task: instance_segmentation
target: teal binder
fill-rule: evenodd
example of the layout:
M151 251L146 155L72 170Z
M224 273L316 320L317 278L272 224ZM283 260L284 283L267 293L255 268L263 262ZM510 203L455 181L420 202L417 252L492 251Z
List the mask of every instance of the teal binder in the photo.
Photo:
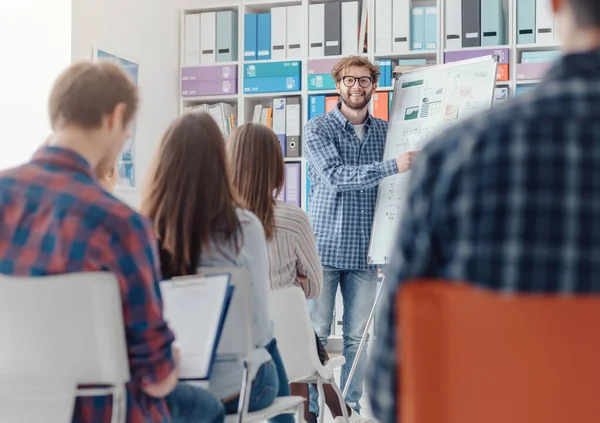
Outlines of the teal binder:
M216 15L216 47L217 51L216 58L216 62L229 62L238 61L238 37L237 12L231 11L219 11Z
M498 46L506 44L505 35L505 20L502 0L481 0L481 46Z
M535 31L536 23L536 0L519 0L517 3L517 44L534 44L536 41ZM541 2L545 0L537 0Z

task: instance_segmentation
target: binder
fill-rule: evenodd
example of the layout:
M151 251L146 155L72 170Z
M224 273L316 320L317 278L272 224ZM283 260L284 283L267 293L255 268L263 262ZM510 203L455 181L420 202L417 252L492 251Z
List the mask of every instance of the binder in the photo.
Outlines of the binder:
M341 4L338 2L325 3L324 12L324 20L326 24L324 29L325 49L324 47L325 56L341 55Z
M189 14L185 16L185 55L184 62L186 66L198 66L200 63L200 14Z
M258 36L257 32L258 18L258 14L244 14L244 60L248 61L257 60L257 46Z
M505 22L503 6L503 0L481 0L481 46L496 46L505 44Z
M392 28L393 32L392 49L392 53L407 53L410 49L410 0L397 0L393 3L392 10Z
M237 16L237 12L231 11L219 11L216 16L217 18L217 62L230 62L238 60L238 41L237 24L238 20Z
M322 4L311 4L309 10L309 57L321 57L325 55L324 47L325 15L325 5L321 3Z
M446 42L445 47L452 50L461 49L462 47L462 0L446 0L445 7L445 29L446 33L445 36Z
M425 34L425 7L413 7L411 11L411 34L412 50L424 50Z
M388 121L389 101L388 92L375 92L373 95L373 116Z
M300 183L301 175L301 163L285 163L285 173L286 193L285 195L287 203L300 207L301 191Z
M534 44L536 41L536 0L519 0L517 3L517 44ZM538 0L541 1L548 1L546 0Z
M392 51L392 0L375 0L375 51L378 53L388 53Z
M282 92L293 91L301 91L301 76L279 76L277 77L268 77L244 78L244 93L250 94L255 93Z
M301 61L294 60L292 61L248 64L244 65L244 78L254 78L286 76L294 76L301 77Z
M536 43L543 45L551 45L554 41L554 18L551 6L551 2L548 0L536 0Z
M286 136L285 157L301 157L301 114L300 97L291 97L287 99L286 112Z
M349 1L341 4L341 33L342 55L356 55L357 53L359 22L359 5L358 1Z
M462 9L461 13L462 17L462 47L479 47L481 44L481 36L480 23L481 7L480 0L462 0Z
M426 50L436 50L438 37L437 8L436 6L431 6L429 7L425 7L425 46L424 46Z
M309 98L309 120L318 115L325 113L325 95L310 95Z
M177 335L176 343L181 353L181 361L180 380L206 380L210 379L217 349L234 289L230 284L230 274L207 276L194 275L160 282L159 287L163 301L163 311L165 319Z
M200 38L201 46L201 57L200 64L205 65L216 64L216 12L205 12L201 14L201 21L200 28L201 34Z
M339 101L339 96L337 95L334 95L330 96L326 96L325 99L325 113L327 113L335 109L336 108Z
M287 7L273 7L271 10L271 59L275 60L287 58Z
M295 6L288 6L287 9L287 59L302 58L303 54L302 42L304 34L303 26L305 21L302 18L303 10L301 5Z
M271 31L271 13L266 13L264 14L257 14L257 60L271 60L271 40L272 36Z
M273 131L276 135L280 142L281 147L283 155L285 156L286 134L286 98L274 98L272 102L273 116Z

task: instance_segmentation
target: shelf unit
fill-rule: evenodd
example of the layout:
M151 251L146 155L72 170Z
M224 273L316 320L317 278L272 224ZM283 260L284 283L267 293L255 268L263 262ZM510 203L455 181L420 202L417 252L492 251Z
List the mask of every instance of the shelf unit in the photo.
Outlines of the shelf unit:
M307 90L308 70L308 60L329 59L340 58L344 56L309 57L308 41L309 37L309 8L310 4L326 3L340 0L240 0L236 1L222 0L197 0L198 7L182 10L180 18L180 67L184 67L185 47L185 14L227 10L237 11L238 17L238 61L232 63L238 65L238 94L187 98L181 97L180 113L184 113L184 107L197 104L223 102L236 105L238 112L238 125L251 120L254 105L259 103L266 104L274 98L296 96L301 98L302 112L302 126L306 125L309 108L309 95L336 94L335 90ZM412 0L411 6L437 6L438 32L437 50L408 51L404 53L382 52L375 52L376 0L359 0L359 11L362 11L364 2L368 2L369 23L367 32L368 52L362 55L373 61L383 59L413 59L418 58L435 59L437 64L443 63L445 53L455 51L484 50L502 48L510 49L509 81L498 81L497 87L509 87L509 97L515 96L516 86L536 84L540 80L516 80L516 64L520 62L521 54L526 51L556 50L560 48L560 44L542 45L536 44L520 45L516 44L516 18L517 0L503 0L507 40L506 45L477 47L450 50L445 48L445 16L446 0ZM258 61L244 61L244 13L267 13L272 7L291 6L302 5L303 32L302 57L278 60ZM284 60L301 60L301 90L294 92L250 94L243 94L243 77L244 63L278 62ZM304 157L304 149L302 146L302 158L285 158L286 162L301 162L301 205L306 211L306 161ZM393 89L385 87L378 91L390 91ZM215 63L219 65L228 63Z

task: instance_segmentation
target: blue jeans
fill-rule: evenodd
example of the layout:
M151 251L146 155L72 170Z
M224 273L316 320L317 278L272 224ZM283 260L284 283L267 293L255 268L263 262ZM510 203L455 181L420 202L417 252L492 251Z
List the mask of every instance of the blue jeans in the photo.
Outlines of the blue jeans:
M330 334L335 304L335 299L338 283L342 295L344 311L342 319L343 343L343 355L346 360L341 372L340 386L343 392L345 386L358 350L359 345L368 321L369 316L375 301L377 289L377 270L343 270L323 265L323 288L320 297L309 301L310 314L314 329L324 346ZM356 412L360 412L360 402L363 392L363 383L365 376L367 360L367 343L365 345L345 399L349 406L353 408ZM317 391L310 385L310 396L309 411L319 415Z
M274 339L265 347L271 355L272 360L261 365L256 376L252 382L248 408L250 412L264 409L272 405L276 397L289 396L290 392L287 376L275 339ZM224 403L226 414L237 414L239 402L239 396ZM294 423L294 415L286 414L269 419L269 423Z
M172 418L172 423L219 423L224 422L225 416L225 409L221 401L209 391L198 387L183 383L178 383L175 388L165 399Z

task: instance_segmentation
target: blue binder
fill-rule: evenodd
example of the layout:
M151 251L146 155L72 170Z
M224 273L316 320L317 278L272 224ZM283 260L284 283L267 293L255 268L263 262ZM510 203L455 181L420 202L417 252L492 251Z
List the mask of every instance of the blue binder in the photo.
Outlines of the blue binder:
M309 120L318 115L325 113L325 95L310 95L309 98Z
M536 0L519 0L517 3L517 44L534 44L536 40L535 30L536 26ZM541 2L545 0L537 0Z
M505 44L505 21L502 0L481 0L481 46L496 46Z
M424 46L425 40L425 7L413 7L411 10L411 50L422 50L426 47Z
M257 60L257 25L258 19L257 14L244 14L244 58L246 61Z
M266 13L264 14L257 14L257 60L271 60L271 13Z
M425 37L424 48L427 50L436 50L438 41L438 19L437 21L438 14L436 6L431 6L429 7L425 7Z

